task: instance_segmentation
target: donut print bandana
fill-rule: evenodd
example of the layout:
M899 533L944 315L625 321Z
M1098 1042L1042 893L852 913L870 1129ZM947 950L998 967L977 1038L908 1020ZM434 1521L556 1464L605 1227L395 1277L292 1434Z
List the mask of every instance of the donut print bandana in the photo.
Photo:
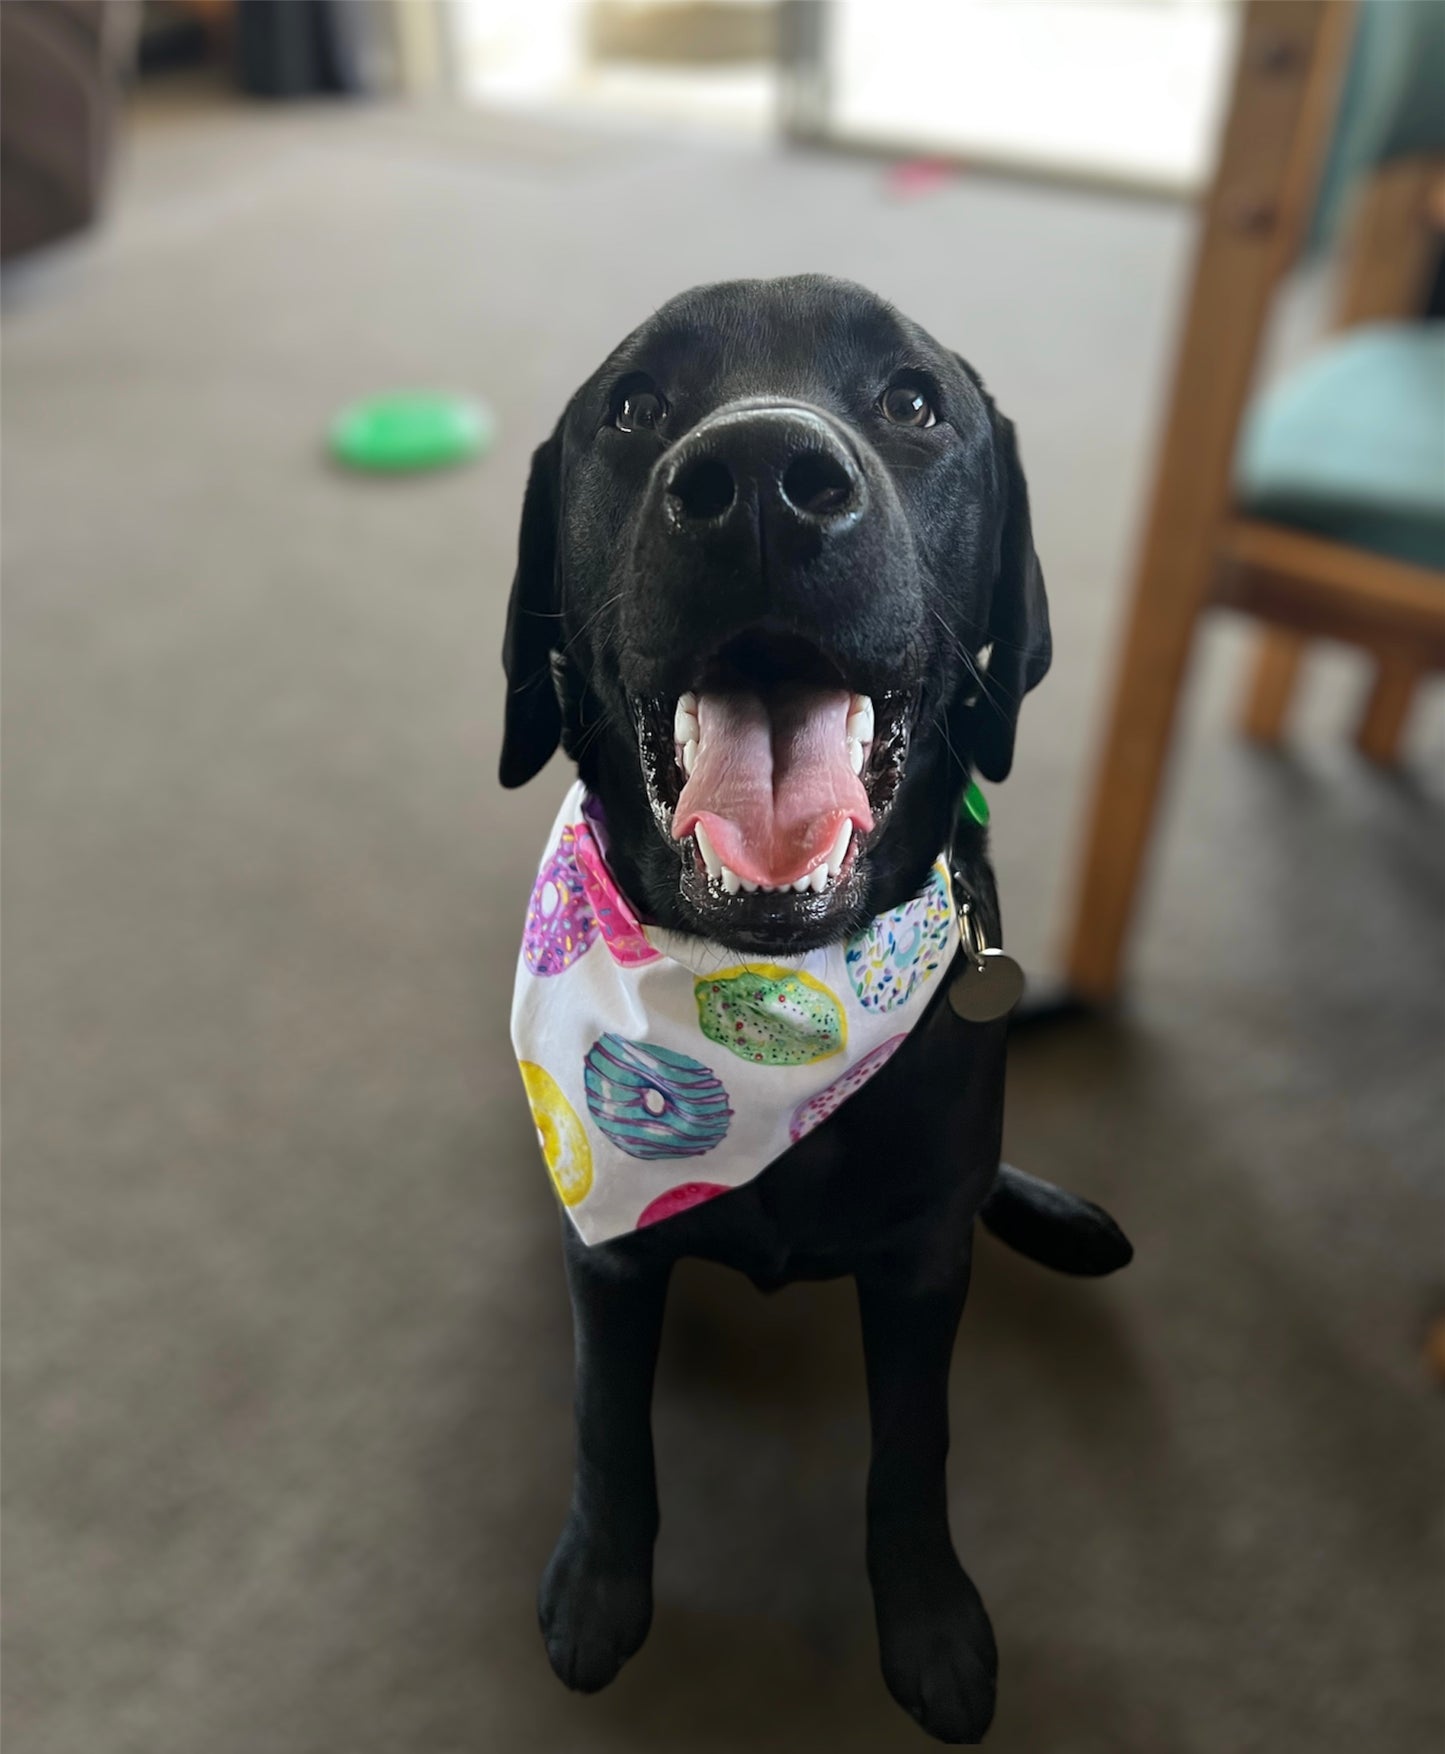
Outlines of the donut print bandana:
M598 932L598 923L587 897L583 874L577 854L578 830L569 825L539 872L529 905L523 936L523 959L531 974L549 977L564 972L587 951ZM589 832L583 824L582 834Z
M639 922L607 870L605 826L578 781L563 800L528 904L512 1006L511 1035L544 1162L564 1210L589 1245L658 1223L747 1183L824 1120L885 1065L921 1017L958 946L959 929L946 869L940 860L920 895L877 919L848 942L782 961L739 962L736 951Z
M861 932L846 942L845 957L849 980L860 1003L869 1010L890 1011L903 1004L951 958L957 937L951 884L942 865L936 865L921 895L884 915L878 916Z

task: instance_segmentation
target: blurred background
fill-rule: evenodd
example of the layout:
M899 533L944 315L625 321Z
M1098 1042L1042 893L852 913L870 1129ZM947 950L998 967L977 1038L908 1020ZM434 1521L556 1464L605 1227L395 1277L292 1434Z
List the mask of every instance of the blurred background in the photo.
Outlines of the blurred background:
M1007 1155L1111 1207L1139 1250L1117 1281L1065 1283L982 1240L953 1378L955 1537L995 1619L1003 1659L994 1747L1034 1754L1418 1754L1441 1743L1445 1058L1445 721L1431 675L1445 659L1444 10L1435 0L1024 0L630 3L621 0L7 0L0 10L3 259L6 1720L15 1754L883 1750L924 1745L882 1689L861 1556L866 1417L852 1289L797 1286L772 1299L696 1263L676 1276L655 1405L663 1515L652 1639L606 1695L574 1699L547 1670L532 1602L569 1490L571 1337L554 1210L506 1037L524 897L566 776L559 761L520 795L497 789L501 632L526 463L576 383L665 296L706 279L820 270L864 280L973 361L1019 429L1055 626L1055 669L1024 712L1015 773L990 799L1010 944L1054 1012L1015 1036ZM326 447L339 408L393 390L448 391L486 405L496 442L462 467L387 477L345 471Z

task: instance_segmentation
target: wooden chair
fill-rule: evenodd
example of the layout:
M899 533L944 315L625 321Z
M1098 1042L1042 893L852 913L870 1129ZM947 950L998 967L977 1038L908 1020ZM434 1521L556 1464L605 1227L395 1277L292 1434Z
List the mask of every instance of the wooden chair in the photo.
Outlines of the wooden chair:
M1375 751L1392 751L1418 675L1445 664L1445 575L1436 566L1341 539L1324 518L1316 528L1237 502L1234 476L1255 368L1273 293L1295 258L1309 222L1351 44L1355 8L1341 0L1252 0L1245 13L1231 105L1219 165L1203 218L1150 509L1134 578L1119 671L1086 825L1082 871L1065 957L1071 996L1090 1004L1115 996L1197 623L1211 606L1239 610L1268 624L1246 713L1249 728L1267 740L1278 735L1307 636L1347 641L1376 653L1381 669L1360 736ZM1391 181L1357 219L1355 257L1362 264L1369 234L1417 209L1424 170ZM1361 265L1347 279L1346 313L1378 316L1386 293ZM1396 264L1391 300L1408 277Z
M1445 233L1445 159L1423 155L1394 160L1369 176L1355 196L1338 275L1335 324L1341 332L1363 325L1415 319L1425 310ZM1308 642L1302 633L1275 626L1260 636L1253 670L1241 708L1241 729L1255 742L1268 746L1279 744ZM1355 742L1362 753L1381 766L1396 762L1411 703L1427 668L1409 648L1379 652L1375 679L1356 729ZM1445 432L1445 380L1433 384L1435 419ZM1433 386L1420 386L1427 396Z

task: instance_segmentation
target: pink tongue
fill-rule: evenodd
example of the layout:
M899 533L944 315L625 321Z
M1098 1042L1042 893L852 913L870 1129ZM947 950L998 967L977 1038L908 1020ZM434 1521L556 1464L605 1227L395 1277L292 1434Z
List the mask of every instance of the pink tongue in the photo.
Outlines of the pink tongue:
M698 699L699 753L679 799L671 832L682 840L701 822L721 862L748 881L777 886L791 883L824 863L846 818L865 834L874 825L864 786L851 770L846 750L846 725L851 698L849 692L787 684L761 695L745 691L701 694Z

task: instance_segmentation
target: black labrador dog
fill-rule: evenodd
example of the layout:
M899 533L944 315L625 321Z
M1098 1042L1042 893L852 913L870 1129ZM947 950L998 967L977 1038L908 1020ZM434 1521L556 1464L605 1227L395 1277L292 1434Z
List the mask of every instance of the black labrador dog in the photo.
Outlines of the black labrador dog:
M628 337L578 391L532 462L504 647L508 683L501 783L526 783L562 744L605 809L613 876L641 917L749 954L793 954L832 942L918 893L944 847L992 945L1000 932L984 829L959 811L971 772L1001 782L1010 770L1019 704L1050 666L1048 611L1014 434L970 366L881 299L850 282L807 276L704 286L673 299ZM945 980L906 1045L832 1117L745 1186L638 1233L588 1248L563 1221L576 1339L576 1473L569 1515L540 1587L539 1616L554 1670L572 1688L601 1689L643 1642L650 1623L652 1554L659 1523L649 1409L669 1272L683 1255L730 1264L767 1289L795 1279L854 1276L860 1303L873 1443L866 1495L867 1553L885 1680L898 1702L937 1738L978 1740L993 1717L997 1652L987 1613L950 1540L945 1483L948 1366L967 1290L976 1217L1019 1250L1067 1272L1108 1273L1128 1261L1130 1245L1101 1210L1000 1164L1006 1023L962 1024L943 1000ZM823 890L746 883L694 834L673 838L682 774L674 713L681 696L742 691L767 731L792 702L868 695L872 714L859 771L874 820L830 866ZM828 777L789 772L798 797Z

